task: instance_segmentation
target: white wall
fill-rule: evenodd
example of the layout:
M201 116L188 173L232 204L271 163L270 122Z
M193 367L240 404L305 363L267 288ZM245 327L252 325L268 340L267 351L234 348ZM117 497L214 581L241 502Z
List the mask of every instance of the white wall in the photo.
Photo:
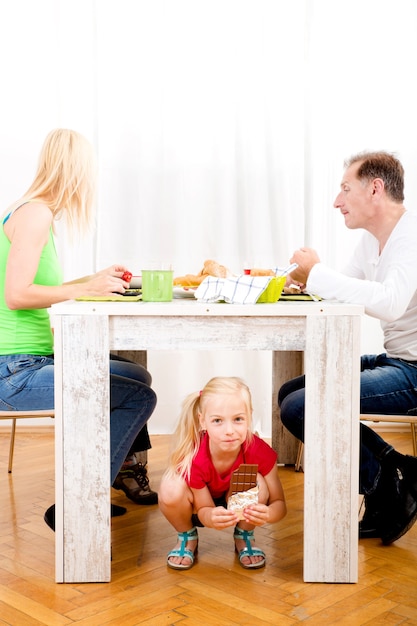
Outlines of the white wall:
M3 62L0 126L0 207L6 207L25 191L31 180L41 143L51 128L67 125L84 133L98 150L99 182L97 233L71 248L61 228L57 242L68 280L112 263L126 261L135 273L146 259L167 255L177 274L198 271L206 258L215 258L239 272L246 258L263 265L284 265L294 249L307 243L319 250L323 261L340 268L351 251L357 234L347 230L332 203L338 189L344 157L364 149L384 149L398 153L406 169L406 204L409 209L417 207L417 183L414 173L417 161L417 96L413 81L417 44L417 3L413 0L350 0L348 12L333 0L295 0L286 3L273 0L118 0L17 0L0 2L0 54ZM270 434L270 362L267 354L149 354L149 365L160 402L149 424L151 432L170 432L183 397L218 373L243 375L254 393L255 418L263 435ZM377 322L364 319L363 352L379 352L382 346Z

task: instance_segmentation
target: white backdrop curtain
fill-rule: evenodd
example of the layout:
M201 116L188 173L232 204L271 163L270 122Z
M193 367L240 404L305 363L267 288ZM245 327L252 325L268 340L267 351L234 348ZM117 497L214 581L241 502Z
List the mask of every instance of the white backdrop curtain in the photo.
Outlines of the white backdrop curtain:
M99 164L97 228L95 235L74 245L60 231L59 244L67 279L119 261L127 264L135 274L149 260L171 261L176 274L197 273L206 258L214 258L239 273L246 261L261 266L284 265L295 248L305 243L318 249L324 261L340 267L359 235L346 230L332 203L338 190L344 158L363 149L384 149L396 152L406 167L406 205L411 209L417 206L417 185L414 174L417 161L416 97L414 86L414 62L417 51L417 3L413 0L289 0L67 0L2 0L0 7L0 51L3 59L0 127L1 205L5 207L25 190L32 177L41 143L49 129L60 126L72 127L87 135L96 147ZM149 425L151 432L171 432L183 396L203 385L212 375L242 375L253 389L256 427L267 437L270 433L270 355L262 353L155 353L149 353L149 366L158 396L158 407ZM363 349L374 335L366 331Z

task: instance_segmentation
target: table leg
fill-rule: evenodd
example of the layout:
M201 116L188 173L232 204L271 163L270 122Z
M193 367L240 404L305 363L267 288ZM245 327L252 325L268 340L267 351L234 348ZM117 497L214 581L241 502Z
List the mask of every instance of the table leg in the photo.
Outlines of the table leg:
M56 521L56 582L109 582L111 577L110 510L110 470L109 377L108 316L60 316L55 326L55 361Z
M358 501L359 467L359 385L360 363L360 316L312 316L307 319L305 363L306 381L304 472L304 581L309 582L352 583L358 580Z

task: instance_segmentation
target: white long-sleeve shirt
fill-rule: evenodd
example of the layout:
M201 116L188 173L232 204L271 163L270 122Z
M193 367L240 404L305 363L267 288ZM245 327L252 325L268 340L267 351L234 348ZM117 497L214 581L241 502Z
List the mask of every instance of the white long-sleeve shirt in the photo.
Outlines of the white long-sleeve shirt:
M324 298L364 305L366 313L381 320L381 325L384 335L384 347L388 356L417 362L417 213L406 211L395 226L381 254L379 254L379 242L370 232L365 232L356 248L350 261L341 273L333 270L321 263L316 264L311 270L307 283L307 290Z

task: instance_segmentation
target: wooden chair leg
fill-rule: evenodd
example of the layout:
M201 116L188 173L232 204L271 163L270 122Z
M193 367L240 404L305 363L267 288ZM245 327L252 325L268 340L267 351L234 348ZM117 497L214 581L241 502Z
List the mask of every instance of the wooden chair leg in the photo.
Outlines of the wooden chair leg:
M12 419L12 424L11 435L9 452L9 456L8 473L12 473L12 469L14 450L15 437L16 425L16 419Z
M416 424L414 423L410 423L412 437L413 449L413 455L416 456L417 456L417 437Z
M295 463L295 470L296 472L300 471L301 467L302 458L304 446L303 442L300 441L299 443L296 460Z

